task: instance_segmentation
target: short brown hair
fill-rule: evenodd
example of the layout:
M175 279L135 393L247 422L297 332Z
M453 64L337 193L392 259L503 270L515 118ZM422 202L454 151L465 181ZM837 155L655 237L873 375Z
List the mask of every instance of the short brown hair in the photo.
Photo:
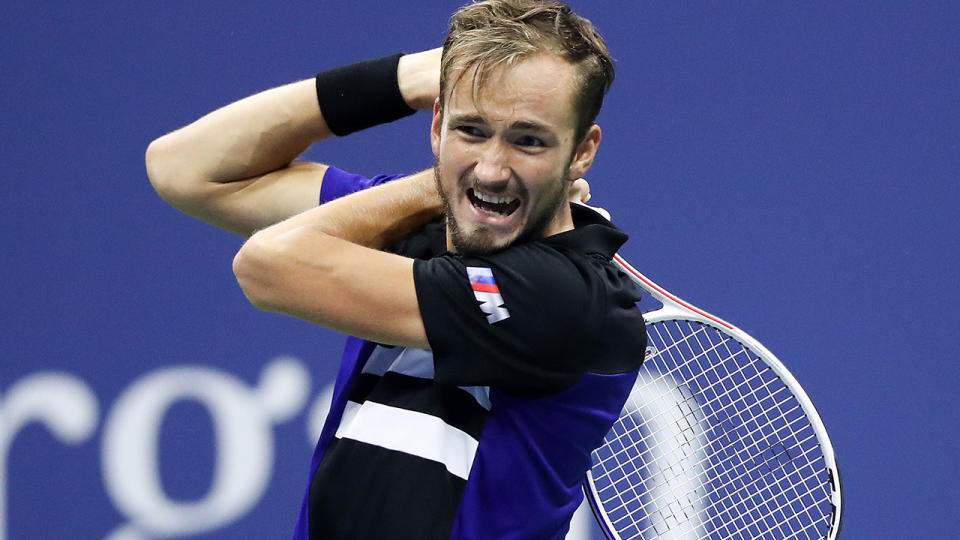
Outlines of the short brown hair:
M473 85L475 95L493 71L502 66L509 66L542 52L550 52L576 66L579 80L574 81L574 105L577 115L576 140L580 141L594 122L614 77L613 62L604 40L595 29L590 21L574 13L567 5L557 1L519 0L486 0L461 7L452 17L447 36L443 45L440 82L440 104L444 104L445 92L457 85L464 73L476 66Z

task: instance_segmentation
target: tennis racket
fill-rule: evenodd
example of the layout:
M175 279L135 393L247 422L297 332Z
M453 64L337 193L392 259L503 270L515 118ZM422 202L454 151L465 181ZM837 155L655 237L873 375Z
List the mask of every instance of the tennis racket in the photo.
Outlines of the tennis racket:
M689 304L656 285L616 254L614 260L638 286L663 305L645 314L648 342L644 363L625 406L601 447L594 451L583 488L601 526L609 539L678 540L709 539L835 539L840 528L842 509L840 478L832 446L819 416L805 392L779 360L759 342L736 327Z

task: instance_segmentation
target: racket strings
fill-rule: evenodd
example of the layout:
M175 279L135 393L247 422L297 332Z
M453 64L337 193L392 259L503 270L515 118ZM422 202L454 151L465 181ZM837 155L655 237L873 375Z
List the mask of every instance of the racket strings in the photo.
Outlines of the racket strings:
M721 520L725 518L726 511L718 512L714 519L718 519ZM756 481L748 483L743 489L750 488L761 480L758 478ZM706 512L710 512L712 510L711 506L706 507L708 508L703 509L700 513ZM693 499L687 499L693 501L698 504L703 504ZM696 496L688 493L688 496L691 496L695 497ZM703 499L700 496L699 499Z
M594 457L593 478L603 508L623 538L701 538L764 537L776 528L779 537L818 538L817 531L829 527L829 493L825 486L822 453L800 406L776 375L742 344L710 327L687 321L649 324L647 330L657 354L648 360L629 403L631 413L623 415Z
M633 427L620 433L617 438L621 439L625 438L634 438L638 437L638 432L641 428L640 425L633 421L634 414L622 416L620 421L622 422L628 419L633 423ZM647 402L641 403L636 402L636 392L630 396L630 398L624 410L634 413L648 408L654 399ZM644 416L642 421L649 422L652 420L656 420L658 416L668 415L673 411L660 409L662 410L652 417ZM705 416L699 415L693 415L696 422L701 423L714 420L714 414ZM647 442L646 447L649 451L656 451L661 444L668 444L673 441L666 440L660 441L652 445ZM684 432L691 431L694 424L688 422L691 414L687 414L682 420L689 423L683 427ZM761 371L750 377L743 377L747 384L757 378L763 376ZM749 364L744 364L737 372L731 373L728 377L742 373ZM775 405L781 405L790 401L789 396L789 392L786 391L787 397ZM781 387L771 392L771 396L784 391L785 387ZM714 367L704 370L704 374L714 371L720 364L714 364ZM657 382L665 378L670 374L662 374L659 378L650 382ZM715 399L704 403L705 406L710 407L717 400ZM676 388L681 391L687 387L680 386ZM710 386L714 386L721 383L722 379L712 385ZM688 400L693 398L693 394L691 394L687 391L689 395ZM644 486L648 489L655 486ZM795 408L799 408L794 400ZM745 399L750 396L744 396L741 400ZM600 461L604 462L610 459L610 458ZM756 392L751 392L751 396ZM688 412L690 411L688 406ZM689 443L689 440L685 442Z
M757 460L757 467L764 466L768 468L768 474L759 477L743 488L752 488L756 484L766 480L779 467L771 467L770 463L779 462L784 455L788 459L779 465L784 466L790 464L794 466L796 474L801 474L801 468L808 472L807 478L793 478L793 483L787 483L785 490L790 489L797 493L796 497L775 510L781 510L789 504L801 502L804 498L812 503L804 507L792 507L796 513L805 512L810 519L809 524L819 520L809 514L809 509L816 507L823 508L822 501L829 496L822 481L822 472L825 466L818 442L809 423L798 402L796 402L791 393L787 391L787 397L771 407L763 409L763 414L771 424L788 419L793 412L793 420L788 421L779 428L775 428L772 433L768 433L763 439L757 439L756 443L769 443L771 438L777 442L769 445L762 456L763 460ZM774 395L787 388L774 373L769 381L777 386L777 390L769 393L770 384L764 384L762 389L769 391L768 397L772 399ZM750 353L741 343L715 332L716 336L720 336L728 351L730 343L735 343L738 352ZM763 373L768 373L772 370L753 356L750 365L764 365ZM796 491L796 486L805 484L811 487L803 494ZM822 512L822 522L829 523L829 514ZM792 446L783 445L791 436L796 443ZM802 448L804 444L809 444L807 449L796 455L796 450ZM760 515L758 519L764 519L774 513L771 512L765 515ZM785 437L780 431L786 429L791 433ZM769 497L759 497L768 506ZM751 439L758 429L747 434ZM743 424L748 425L755 418L751 418ZM788 402L794 406L785 410ZM793 536L800 533L803 529L798 529ZM756 394L760 387L749 393ZM775 411L775 416L770 416L770 411ZM763 403L763 399L758 399L757 404ZM781 520L772 523L790 522ZM807 458L810 453L814 454L812 458ZM769 496L776 496L771 491ZM800 437L805 434L805 438L801 440ZM769 491L770 487L763 488ZM749 450L749 446L743 450Z
M770 485L766 485L756 491L759 497L758 509L761 505L766 508L766 512L758 514L755 522L766 522L768 526L766 530L759 529L748 531L750 523L736 529L723 538L732 537L746 532L752 532L748 538L756 538L756 533L763 535L773 530L774 527L783 532L782 528L789 518L782 510L789 509L797 510L794 504L802 501L805 496L811 493L809 489L806 493L800 493L794 486L785 488L783 492L792 491L796 494L792 498L784 500L777 506L771 506L768 498L777 496ZM718 522L726 523L731 516L724 516L722 512L716 516ZM818 473L814 471L807 476L800 481L816 480ZM807 521L806 527L817 527L816 517ZM806 512L820 502L816 502L800 510ZM802 532L802 528L793 533L793 537ZM816 450L812 448L803 453L806 454ZM788 538L782 534L776 538ZM748 485L744 488L757 487L754 485ZM736 493L743 494L743 490ZM767 518L775 518L768 521ZM764 491L768 492L765 496Z
M658 484L648 484L646 480L642 480L642 485L643 491L637 494L636 499L638 499L645 493L653 492L679 478L683 471L679 471L674 477L668 477L660 475ZM727 479L724 484L717 485L714 489L726 489L728 485L740 479L744 476L752 472L756 469L764 465L764 463L757 463L754 467L742 473L736 477ZM713 465L701 471L701 475L709 475L716 472L717 465ZM705 455L701 460L693 464L691 468L697 468L703 466L705 462L709 462L709 458ZM612 458L603 459L605 465ZM607 468L608 473L617 472L612 469ZM617 466L622 468L623 464L618 461ZM621 434L618 438L630 435L627 434ZM704 497L702 496L694 502L698 502ZM614 507L610 510L618 509L620 507ZM633 500L629 500L625 503L633 502ZM759 480L758 478L754 483Z
M614 511L640 499L646 493L653 492L657 492L659 488L669 484L676 480L682 475L682 471L677 471L673 477L667 477L661 474L657 480L661 481L657 484L648 484L646 479L642 481L642 490L634 491L634 496L630 499L623 499L621 494L621 504L614 506L610 506L610 500L603 501L609 511ZM739 481L745 476L751 475L755 470L765 465L765 463L761 462L755 464L752 468L741 473L737 477L729 478L722 484L714 487L715 490L727 489L731 483ZM624 416L624 420L629 419L633 425L629 430L618 435L617 438L630 437L630 433L639 429L639 427L633 420L633 415ZM762 480L762 477L755 479L748 484L743 485L738 491L738 493L753 487ZM702 470L702 475L708 475L714 472L716 465L710 467ZM694 503L700 503L706 496L705 492L695 499L688 499ZM702 466L708 459L705 457L695 464L689 468L694 468ZM602 460L605 466L612 459L616 461L616 454L609 458ZM702 509L701 513L711 511L713 504ZM654 500L649 503L642 506L647 506L651 505L656 506L657 500ZM696 495L696 490L692 493L686 493L685 496L690 497ZM726 511L718 513L716 517L722 517ZM616 466L622 468L623 463L617 462ZM789 401L785 399L779 403ZM614 471L608 468L609 473ZM794 423L800 419L793 420ZM788 451L794 448L785 449Z
M651 405L653 400L641 404L636 402L632 395L625 409L632 412L643 410ZM619 435L620 438L627 437L636 437L636 432L641 429L640 425L634 423L634 428ZM700 415L695 419L699 422L714 420L715 414L712 413L706 416ZM705 402L704 405L708 407L714 404L718 400L715 398ZM670 414L670 411L662 411L656 414L653 418ZM759 373L752 377L745 379L747 383L763 375ZM662 443L658 443L651 447L648 443L647 448L652 450ZM785 389L779 388L772 393L772 396ZM789 392L787 397L780 404L785 403L789 401ZM679 387L676 389L681 390L685 387ZM644 421L650 421L645 416Z
M722 511L718 512L714 519L718 520L722 522L725 514L728 512ZM640 534L651 528L654 525L652 524L641 530L640 529ZM748 488L757 483L760 480L757 480L744 487ZM709 511L712 507L708 507L700 511L700 513ZM605 501L605 506L610 509L609 500ZM629 501L623 501L622 499L621 506L629 503ZM769 514L773 514L776 509L774 509L769 512ZM800 495L795 499L799 499ZM788 501L792 503L794 501ZM767 487L763 489L768 489ZM757 491L762 491L761 489ZM699 498L702 499L702 496ZM616 523L619 524L619 522ZM695 502L697 501L692 501ZM676 532L678 531L673 531Z
M789 529L784 531L784 527L789 527L789 516L783 511L789 509L796 510L794 504L801 501L805 495L794 489L796 496L781 503L777 507L772 507L766 502L767 512L759 517L765 521L768 525L766 529L760 529L756 531L762 538L775 529L780 533L775 538L793 538L811 528L816 528L819 524L815 518L809 520L795 530ZM813 518L809 511L816 508L817 503L815 502L801 508L801 511L807 513L808 517ZM732 533L731 537L749 532L745 525ZM815 474L804 478L808 480L815 478ZM751 532L750 538L756 538L755 534ZM775 518L769 521L764 519L769 517Z
M625 430L616 436L617 440L626 438L631 440L638 437L641 427L633 420L637 412L643 410L643 406L633 404L630 409L632 414L626 415L621 421L630 420L633 425L631 428ZM673 441L666 440L647 445L647 453L654 453L659 449L661 445L668 444ZM691 465L698 467L702 466L704 462L709 461L707 456L703 456L701 460ZM645 490L654 490L660 486L660 484L647 485L645 480L644 485ZM608 461L620 456L613 455L600 461L606 467ZM717 465L713 465L703 472L708 475ZM708 421L712 419L712 415L700 418L700 421ZM668 482L673 478L659 478L663 482ZM710 445L714 446L714 441L710 441ZM620 466L619 460L616 466ZM608 468L608 472L613 472ZM687 429L686 425L683 429Z

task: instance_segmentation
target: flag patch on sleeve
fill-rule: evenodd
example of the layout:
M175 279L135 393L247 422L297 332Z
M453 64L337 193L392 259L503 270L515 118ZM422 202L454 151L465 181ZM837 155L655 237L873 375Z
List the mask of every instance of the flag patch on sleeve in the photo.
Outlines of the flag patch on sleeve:
M490 268L478 267L466 267L469 280L480 309L485 314L489 324L493 324L510 316Z

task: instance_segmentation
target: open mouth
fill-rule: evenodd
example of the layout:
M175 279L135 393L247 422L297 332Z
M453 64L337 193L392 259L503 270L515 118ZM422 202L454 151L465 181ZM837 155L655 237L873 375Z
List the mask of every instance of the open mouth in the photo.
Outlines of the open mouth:
M487 213L502 216L508 216L518 209L520 205L519 199L513 199L484 194L475 191L471 188L467 190L467 196L472 205L478 209Z

